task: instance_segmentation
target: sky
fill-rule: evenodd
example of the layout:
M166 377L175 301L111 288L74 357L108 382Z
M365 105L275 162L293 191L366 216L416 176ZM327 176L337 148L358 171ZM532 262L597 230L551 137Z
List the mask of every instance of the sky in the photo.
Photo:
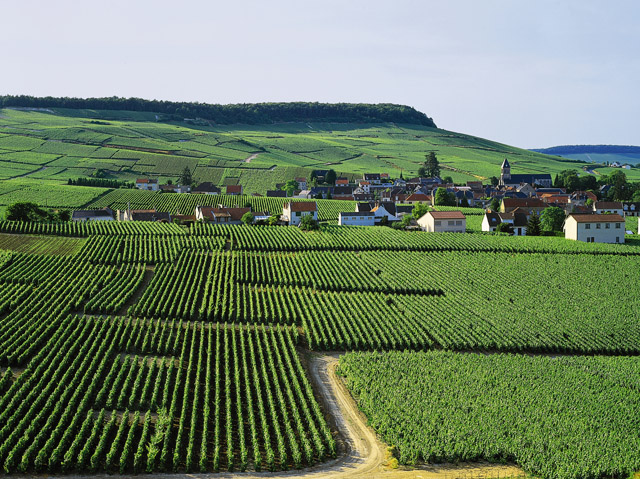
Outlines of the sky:
M2 0L2 47L0 51L0 94L15 94L87 97L116 96L213 103L242 103L280 101L391 103L410 105L432 117L440 128L471 134L523 148L533 148L572 144L609 144L640 145L640 3L635 0L446 0L364 0L285 1L149 0L71 1Z

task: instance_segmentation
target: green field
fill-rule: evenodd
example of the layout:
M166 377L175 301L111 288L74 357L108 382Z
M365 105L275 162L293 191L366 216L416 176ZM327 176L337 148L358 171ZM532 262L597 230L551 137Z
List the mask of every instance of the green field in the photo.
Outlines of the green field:
M25 474L199 472L297 469L322 462L341 452L298 353L302 351L391 351L400 357L398 366L384 355L348 355L341 365L372 424L399 452L402 462L477 460L513 461L545 478L604 477L602 470L615 477L638 469L637 361L622 356L640 354L639 299L631 293L640 281L640 246L568 242L562 238L440 234L379 228L322 226L321 231L306 233L297 228L196 224L188 228L175 224L124 222L66 223L20 223L1 221L0 246L32 252L0 251L0 466L5 472ZM599 354L610 356L561 360L516 355ZM505 417L515 432L505 430ZM604 443L615 450L607 455Z
M512 173L555 173L568 168L582 169L583 163L545 155L450 131L413 125L372 124L293 123L265 125L198 126L183 123L166 123L151 121L150 115L109 112L109 121L91 119L101 117L101 112L62 110L53 113L0 109L0 179L38 180L39 184L59 184L70 178L88 176L101 169L110 177L128 180L149 176L176 181L183 168L188 165L197 181L210 181L218 185L243 184L247 193L261 193L297 176L308 177L312 169L332 169L349 178L361 177L364 172L387 172L393 177L415 175L426 154L434 150L441 162L443 176L449 175L458 183L500 175L500 163L506 156L511 161ZM626 171L630 179L640 179L640 172Z
M352 353L341 358L339 368L373 428L379 433L384 441L397 447L401 463L430 462L464 462L482 460L516 463L537 477L548 479L571 479L617 477L629 477L640 468L640 403L636 400L639 388L640 360L636 357L533 357L517 355L493 355L459 354L433 351L429 352Z

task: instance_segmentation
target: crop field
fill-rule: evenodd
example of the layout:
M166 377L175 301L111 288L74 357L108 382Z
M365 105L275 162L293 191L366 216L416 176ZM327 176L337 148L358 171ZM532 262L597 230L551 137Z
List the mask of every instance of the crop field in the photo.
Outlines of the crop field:
M0 233L0 250L10 250L23 253L38 254L63 255L75 255L81 248L86 240L82 238L71 238L51 236L13 235Z
M450 131L413 125L377 124L333 124L329 123L219 126L196 126L183 123L162 123L153 120L153 115L130 112L108 112L109 121L92 120L104 116L101 112L62 110L51 113L5 109L0 112L0 178L40 178L60 182L104 170L110 177L128 180L147 176L176 181L185 165L191 169L196 181L212 181L218 185L242 183L247 194L255 192L261 193L297 176L309 177L312 169L334 169L339 175L355 178L366 172L387 172L393 177L415 175L426 154L435 150L443 166L442 174L461 182L498 176L503 158L508 156L514 173L555 173L568 168L582 169L583 163L533 152ZM640 173L630 169L626 173L631 179L640 179Z
M640 359L636 357L534 357L518 355L482 355L445 352L394 352L383 353L349 353L340 359L339 370L370 423L386 442L397 446L401 463L411 464L421 461L441 463L485 460L517 463L527 471L545 479L569 479L617 477L629 477L640 468L640 404L637 400L640 372Z
M297 469L325 461L339 453L334 434L314 393L300 350L353 351L341 360L340 370L374 429L390 444L397 446L401 463L486 460L514 462L544 479L619 476L640 469L640 413L637 402L640 343L640 297L632 293L640 282L640 245L611 245L571 242L552 237L509 237L474 234L439 234L379 228L324 226L314 233L286 227L195 225L125 222L63 223L27 223L0 221L0 466L6 473L43 474L269 471ZM254 201L281 200L247 197Z

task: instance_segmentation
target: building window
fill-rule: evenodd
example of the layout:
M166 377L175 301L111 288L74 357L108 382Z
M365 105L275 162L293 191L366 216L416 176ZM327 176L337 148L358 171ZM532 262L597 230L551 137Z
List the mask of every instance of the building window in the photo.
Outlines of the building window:
M596 224L596 229L601 229L601 224L599 223Z
M621 225L620 223L616 223L616 229L620 229Z
M461 220L457 220L456 222L456 226L460 226L462 225L462 221Z
M295 216L299 217L300 216L300 212L295 212Z
M616 243L619 243L620 242L619 237L616 237Z
M439 226L441 225L441 221L435 221L435 226Z
M455 222L451 220L449 222L448 220L448 225L450 226L454 226Z
M591 225L588 223L585 224L585 229L591 229Z

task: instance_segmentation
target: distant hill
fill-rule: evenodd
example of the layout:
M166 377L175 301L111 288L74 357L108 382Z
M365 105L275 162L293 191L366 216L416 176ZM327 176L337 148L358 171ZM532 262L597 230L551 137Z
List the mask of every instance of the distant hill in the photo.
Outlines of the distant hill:
M169 120L181 121L187 118L207 120L215 124L264 124L284 122L327 122L350 123L385 123L389 122L419 125L436 128L434 121L425 114L409 106L386 103L376 104L328 103L306 102L237 104L222 105L193 102L178 102L115 97L103 98L87 98L12 96L0 96L0 108L12 107L29 108L58 108L92 110L109 110L143 112L151 112L167 115Z
M633 165L640 164L640 146L616 145L566 145L540 149L532 149L532 151L550 155L560 156L576 160L599 163L602 164L606 162L611 163L615 161L623 164L628 163Z

